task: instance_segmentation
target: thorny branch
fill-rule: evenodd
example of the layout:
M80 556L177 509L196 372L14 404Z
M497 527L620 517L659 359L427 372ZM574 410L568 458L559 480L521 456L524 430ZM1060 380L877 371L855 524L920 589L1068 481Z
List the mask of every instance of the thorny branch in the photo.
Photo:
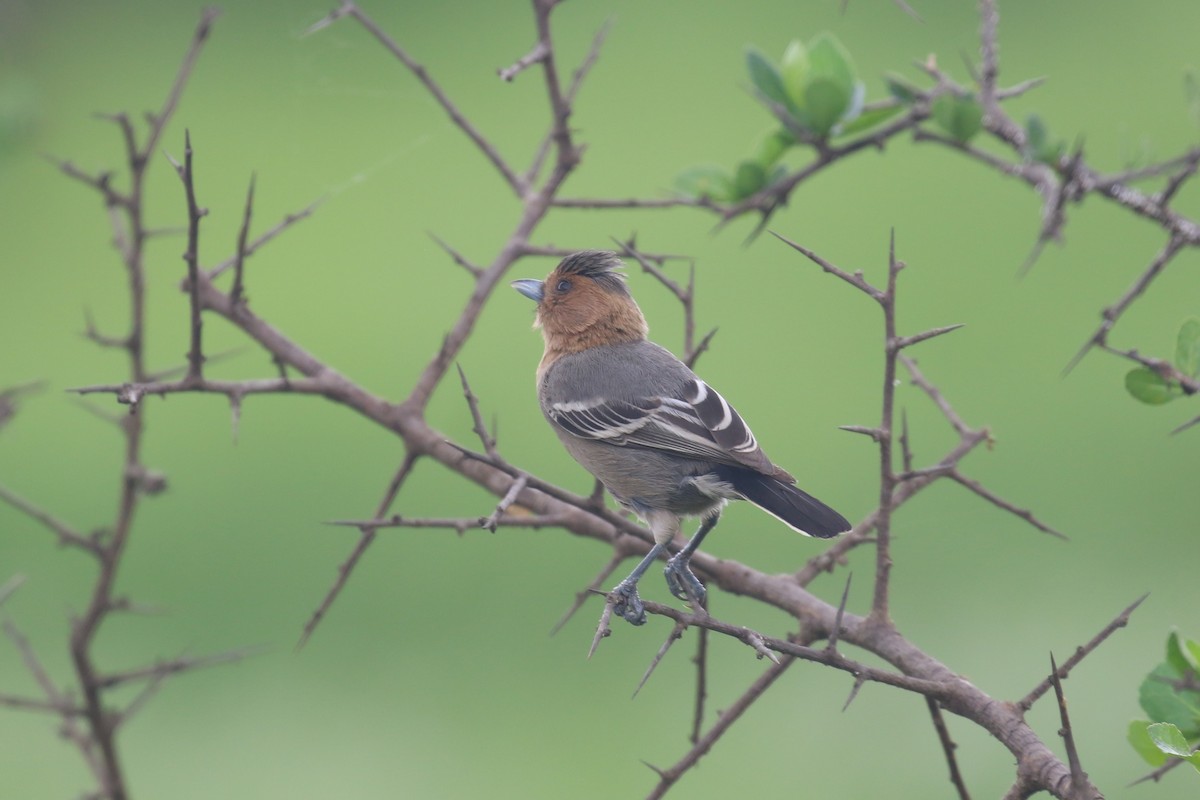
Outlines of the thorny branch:
M119 428L124 438L124 460L116 516L101 534L84 535L5 489L0 498L51 530L63 546L84 552L95 559L97 570L86 606L71 622L69 649L79 700L67 702L62 691L55 687L12 622L6 620L6 631L24 656L27 667L43 688L49 708L60 714L64 735L76 745L95 780L97 797L124 800L129 796L116 738L120 722L136 709L140 701L124 709L115 709L108 697L108 675L97 660L94 648L97 633L111 613L129 605L114 595L118 574L142 497L161 486L142 459L144 413L126 417ZM145 222L144 196L146 174L219 12L209 9L202 13L187 52L159 113L150 116L140 146L137 129L125 113L106 117L120 128L125 146L128 186L119 190L111 172L91 177L68 162L58 162L62 171L98 192L109 214L115 244L128 277L130 301L130 328L120 337L101 337L89 322L89 336L100 345L124 349L129 365L129 385L134 385L150 379L145 366L145 242L154 235ZM187 380L199 380L201 355L198 304L193 300L192 337ZM192 194L190 142L185 173L181 173L188 187L189 217L195 227L201 214ZM193 228L188 250L189 270L194 273L198 228ZM179 664L173 673L188 671L192 665Z
M1125 298L1113 306L1089 346L1103 346L1115 321L1182 248L1200 243L1197 225L1168 206L1179 187L1195 173L1200 151L1161 167L1171 180L1157 196L1136 191L1122 177L1097 174L1076 154L1044 169L1023 161L1023 132L1005 113L1000 101L1032 88L1033 83L999 89L996 4L983 0L981 89L988 133L1019 157L1012 162L941 138L922 127L937 96L962 88L931 66L936 82L898 120L842 144L821 143L812 162L740 203L724 207L707 200L613 200L560 198L561 188L582 157L570 120L579 90L598 56L607 28L598 33L590 51L565 88L550 27L555 0L532 0L538 41L502 75L509 80L533 71L541 73L551 116L529 169L521 174L459 108L433 76L354 2L345 1L309 32L349 18L364 28L416 79L511 189L520 205L507 239L489 263L475 265L444 244L444 248L475 280L461 312L406 398L396 403L372 394L320 360L252 310L242 288L247 257L312 211L311 205L247 244L253 198L250 190L235 254L206 270L198 261L198 222L203 213L195 201L189 140L183 174L189 209L188 290L193 314L187 372L179 381L156 378L144 368L144 243L152 234L143 220L143 179L216 15L206 11L162 110L151 119L142 145L127 115L112 115L125 143L131 185L118 190L110 173L92 174L60 161L61 172L99 193L113 221L114 239L130 278L131 320L129 334L108 338L88 328L97 343L126 350L131 367L128 381L78 388L80 394L105 393L128 405L125 470L117 516L104 537L86 536L7 491L3 498L52 531L65 546L91 553L99 565L90 605L72 627L71 656L81 696L77 704L39 676L45 699L0 696L2 705L57 714L95 776L100 797L122 800L128 796L115 741L117 728L167 676L205 660L177 660L117 674L102 671L93 658L94 637L106 615L119 606L113 588L147 473L140 450L148 397L184 392L222 393L236 406L248 396L270 392L320 395L356 412L402 439L406 454L370 518L338 522L358 530L360 538L305 627L301 643L311 637L380 530L399 527L449 529L556 526L610 546L613 556L589 588L597 588L623 559L649 551L646 531L591 498L575 495L503 461L463 375L462 386L484 453L473 453L432 428L424 415L430 399L467 343L486 301L517 259L539 251L531 238L552 208L657 208L691 205L717 214L723 223L753 212L763 226L798 186L846 157L883 146L901 133L955 147L970 157L1035 186L1046 202L1042 235L1053 237L1065 222L1064 204L1094 192L1159 225L1169 234L1168 246ZM989 437L986 429L968 426L904 351L956 328L950 325L902 336L896 325L897 279L903 266L891 248L882 289L792 241L784 242L879 305L883 315L884 366L880 423L846 427L869 437L880 450L878 505L847 534L794 574L773 575L698 551L692 564L711 586L782 610L800 626L792 637L773 636L718 619L703 609L688 611L648 602L646 610L671 622L670 632L655 662L666 656L671 643L692 628L736 641L772 663L706 731L702 729L703 682L691 749L660 776L649 797L663 796L799 658L843 671L853 678L851 697L868 680L925 696L959 796L967 796L941 709L977 724L1011 751L1018 765L1013 798L1044 790L1061 799L1095 795L1073 747L1065 764L1024 720L1024 712L1047 690L1039 685L1017 704L1000 702L964 680L903 636L889 614L892 514L925 487L945 477L1050 534L1056 532L961 472L960 463ZM418 461L435 462L500 498L485 514L454 518L411 518L389 512ZM925 392L960 438L940 459L924 468L913 468L907 429L897 432L894 387L900 365ZM236 382L203 375L200 315L217 314L239 329L279 366L280 376ZM865 616L828 603L806 590L816 575L838 568L851 548L874 543L876 560L871 608ZM685 354L691 362L707 348L712 333L694 342L694 272L684 286L662 271L663 258L640 253L632 239L621 248L678 299L685 311ZM148 679L147 693L121 712L107 708L104 690L134 679ZM1128 618L1136 603L1051 675L1066 722L1060 679ZM31 650L7 620L5 627L36 677L44 674ZM840 644L871 653L886 665L875 667L843 654ZM236 275L228 293L213 282L230 268ZM903 465L897 470L894 451L899 437ZM584 590L572 610L591 593Z
M1180 189L1196 177L1200 163L1200 146L1140 168L1106 174L1087 163L1082 145L1048 164L1030 159L1025 129L1005 110L1002 101L1022 95L1042 83L1038 78L1006 88L999 85L999 12L996 0L979 0L981 69L974 76L983 110L983 133L1002 148L1002 156L973 143L956 140L927 127L934 102L943 94L965 95L974 93L941 70L933 59L915 64L936 82L927 90L912 88L914 95L905 113L885 125L836 143L799 131L815 152L809 162L741 201L723 204L708 197L634 198L625 199L559 198L554 202L559 207L583 209L663 209L689 206L716 214L721 226L749 214L761 217L755 233L763 230L774 213L786 205L792 193L828 169L861 152L884 149L889 142L907 132L916 143L932 143L964 155L999 174L1025 182L1042 198L1041 221L1035 242L1019 271L1022 275L1032 267L1048 242L1060 240L1068 221L1068 206L1080 204L1093 194L1158 227L1166 237L1164 246L1121 297L1100 311L1101 323L1066 366L1068 372L1089 352L1097 348L1153 369L1191 394L1198 390L1197 378L1171 372L1167 360L1145 356L1135 348L1116 348L1108 344L1108 335L1126 311L1184 251L1200 247L1200 223L1171 206ZM1157 192L1141 191L1134 182L1165 177L1163 188ZM1175 430L1177 432L1200 422L1200 415ZM782 109L771 109L783 115L783 122L795 124Z

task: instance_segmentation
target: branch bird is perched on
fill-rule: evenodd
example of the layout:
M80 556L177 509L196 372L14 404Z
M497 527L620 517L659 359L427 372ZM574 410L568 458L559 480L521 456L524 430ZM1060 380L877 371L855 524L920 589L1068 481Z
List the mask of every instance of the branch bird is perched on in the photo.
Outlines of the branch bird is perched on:
M667 350L647 340L648 324L627 288L618 256L607 251L584 251L565 257L544 281L529 279L513 281L513 288L538 303L535 325L542 330L546 348L536 373L540 408L571 455L601 482L616 499L646 522L656 543L628 577L614 588L614 611L636 626L645 622L645 611L636 589L638 580L678 533L682 516L699 516L702 522L693 537L667 564L664 571L670 591L681 600L703 601L706 590L687 565L693 553L716 524L727 500L746 499L805 535L826 538L851 529L845 517L796 487L794 477L768 460L746 423L724 399Z

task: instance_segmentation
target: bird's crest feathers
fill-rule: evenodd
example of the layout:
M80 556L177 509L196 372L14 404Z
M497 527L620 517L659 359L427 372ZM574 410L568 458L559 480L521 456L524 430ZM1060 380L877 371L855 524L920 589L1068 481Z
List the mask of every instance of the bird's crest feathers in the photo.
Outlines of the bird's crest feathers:
M561 276L579 276L591 279L604 289L627 296L630 295L623 271L623 263L615 253L608 251L588 250L572 254L561 261L554 272Z

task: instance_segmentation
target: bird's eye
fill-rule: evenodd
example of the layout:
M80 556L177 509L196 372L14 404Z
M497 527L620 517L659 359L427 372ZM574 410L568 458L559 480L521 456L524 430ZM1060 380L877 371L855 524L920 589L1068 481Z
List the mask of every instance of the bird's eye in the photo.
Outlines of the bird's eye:
M564 279L560 279L556 285L556 291L561 293L568 291L571 287L571 281Z

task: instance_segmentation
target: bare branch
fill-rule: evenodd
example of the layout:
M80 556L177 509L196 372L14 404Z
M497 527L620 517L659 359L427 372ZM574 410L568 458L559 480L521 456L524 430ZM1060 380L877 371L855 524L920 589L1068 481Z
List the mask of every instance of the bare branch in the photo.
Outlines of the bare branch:
M960 417L942 394L924 375L918 368L917 361L901 354L900 362L904 365L910 376L912 383L922 389L941 411L943 415L961 437L975 432Z
M512 486L497 505L492 513L479 521L479 526L494 533L508 508L515 502L528 483L529 476L521 475L513 481Z
M143 667L105 674L99 678L98 685L105 689L113 688L134 682L147 681L155 681L165 677L208 667L239 662L246 658L264 651L264 647L248 647L205 656L191 657L182 656Z
M300 649L305 645L344 587L357 564L375 539L377 526L365 524L359 526L361 537L347 558L338 568L337 578L320 603L306 622L296 648ZM375 514L376 520L387 513L403 485L412 472L418 460L418 454L410 448L390 481Z
M1077 750L1067 708L1065 697L1058 674L1058 668L1052 653L1050 659L1052 668L1051 679L1057 700L1062 727L1059 732L1063 739L1067 753L1071 776L1071 786L1065 794L1073 800L1084 800L1100 794L1093 790L1088 793L1089 784L1087 774L1083 771Z
M1024 520L1031 525L1041 531L1063 540L1070 540L1067 536L1054 529L1037 519L1030 510L1019 508L993 493L977 481L966 477L956 469L952 469L945 474L953 480L994 505Z
M1102 323L1064 369L1064 373L1070 372L1094 346L1106 344L1108 333L1126 310L1149 286L1153 281L1181 250L1185 244L1185 240L1178 236L1172 236L1146 269L1116 302L1102 311Z
M20 497L0 484L0 499L19 511L36 521L56 535L60 546L72 546L86 551L95 556L100 556L99 548L96 542L90 537L85 536L52 515Z
M864 279L860 270L852 274L841 269L809 249L771 230L774 236L802 254L825 271L838 277L878 301L882 302L884 295L880 290L873 286Z
M478 436L486 454L493 459L497 456L496 441L486 429L478 405L478 399L472 392L461 365L456 364L460 378L462 389L470 411L473 422L473 431Z
M526 69L544 60L550 51L544 41L539 41L530 52L508 67L498 69L497 74L504 82L512 82L516 76Z
M324 200L318 200L297 212L288 214L278 223L244 247L239 244L238 252L205 272L207 279L211 281L228 270L235 267L240 263L244 264L245 259L252 255L283 232L291 228L295 224L310 217ZM245 215L244 220L249 218Z
M609 623L613 614L614 604L613 600L609 597L606 601L587 655L589 661L596 651L601 640L611 635L612 632Z
M647 668L633 693L633 697L637 696L672 645L681 638L687 626L682 623L677 622L655 655L650 664Z
M1028 694L1016 703L1016 707L1023 713L1029 710L1037 700L1049 690L1055 680L1059 678L1065 679L1073 668L1094 651L1114 632L1127 625L1131 615L1149 595L1144 594L1121 612L1098 633L1083 646L1076 648L1075 653L1056 670L1056 675L1045 679Z
M456 250L434 234L430 233L428 235L447 253L456 264L460 266L473 276L478 279L484 270L472 263Z
M244 302L244 262L248 251L247 240L252 217L256 180L256 175L252 174L247 192L242 221L237 240L233 266L235 277L230 293L231 300L236 305Z
M183 257L187 266L187 284L190 303L190 346L187 357L188 367L186 381L201 380L204 358L201 345L202 320L199 293L199 223L206 212L198 206L195 193L195 178L193 168L193 150L189 132L185 131L185 155L183 164L172 162L184 185L187 205L188 225L187 249ZM235 283L235 288L240 291L240 283Z
M700 737L683 757L669 768L656 771L659 776L659 782L647 796L647 800L656 800L663 797L682 775L697 764L720 738L784 673L796 660L791 658L786 658L769 666L739 698L724 710L715 723L704 735Z
M311 34L344 17L352 17L411 72L454 123L472 142L500 174L519 198L524 194L526 187L524 183L508 165L496 149L463 114L429 73L425 67L414 59L369 16L354 2L344 0L340 7L306 32Z
M555 624L551 631L551 635L555 635L575 614L583 605L588 597L598 593L603 594L600 587L607 582L611 575L627 556L618 545L614 550L614 554L583 591L577 592L571 605Z
M895 342L895 346L899 349L904 349L924 341L937 337L964 327L965 323L960 323L931 329L920 333L898 338Z
M950 779L956 790L960 800L970 800L970 796L958 766L955 751L957 746L951 738L939 705L937 701L927 696L926 701L935 729L949 768Z

